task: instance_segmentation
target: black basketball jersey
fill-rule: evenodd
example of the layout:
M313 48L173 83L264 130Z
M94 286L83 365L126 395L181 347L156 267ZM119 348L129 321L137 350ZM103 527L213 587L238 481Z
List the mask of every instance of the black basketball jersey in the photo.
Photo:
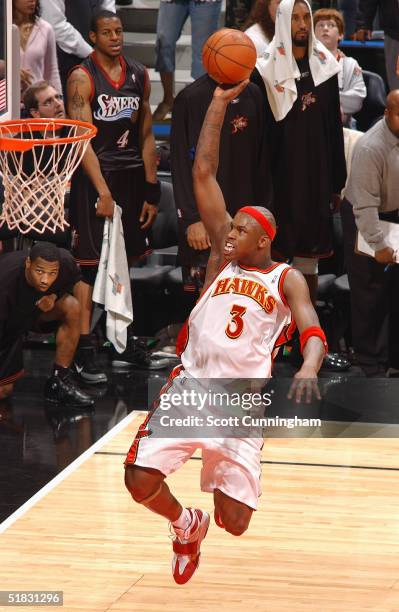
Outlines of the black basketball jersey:
M139 126L144 94L145 82L148 77L145 67L138 62L120 56L122 72L118 83L114 82L100 65L94 51L80 66L89 74L92 82L92 90L91 105L94 125L98 128L97 134L91 143L100 163L101 169L107 171L136 168L143 165L139 137Z

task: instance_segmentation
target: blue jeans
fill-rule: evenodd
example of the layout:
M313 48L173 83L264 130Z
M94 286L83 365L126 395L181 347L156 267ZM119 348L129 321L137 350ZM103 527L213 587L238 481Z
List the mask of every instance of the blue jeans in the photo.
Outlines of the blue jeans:
M343 13L345 22L345 38L347 39L355 32L356 28L356 19L358 4L358 0L338 0L338 9Z
M209 2L196 2L192 0L178 0L171 2L161 2L157 22L156 61L155 69L159 72L175 72L175 57L176 43L180 36L185 22L190 15L191 21L192 43L192 56L191 75L195 80L205 72L202 62L202 47L209 36L218 29L218 24L221 7L221 1Z

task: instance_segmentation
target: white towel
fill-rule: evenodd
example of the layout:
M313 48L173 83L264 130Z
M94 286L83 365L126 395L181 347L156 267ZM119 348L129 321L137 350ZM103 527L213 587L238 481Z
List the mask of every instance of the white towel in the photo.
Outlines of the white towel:
M269 103L276 121L282 120L291 109L297 98L297 89L295 79L299 78L300 72L292 52L291 17L295 0L282 0L277 9L274 38L266 49L262 58L258 57L256 66L265 84ZM315 38L312 19L311 30L309 34L308 50L310 70L316 87L339 72L339 64L325 46ZM309 3L305 0L311 16L312 12Z
M120 207L115 204L114 209L113 219L106 218L104 225L103 241L99 266L93 291L93 301L103 305L107 313L106 326L106 333L107 337L119 353L125 351L127 340L127 327L133 322L133 310L130 279L121 216L122 212Z

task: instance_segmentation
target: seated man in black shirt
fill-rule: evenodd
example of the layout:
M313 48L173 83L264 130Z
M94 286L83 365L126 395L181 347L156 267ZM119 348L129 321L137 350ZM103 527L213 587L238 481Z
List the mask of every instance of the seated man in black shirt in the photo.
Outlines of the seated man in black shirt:
M56 352L53 373L46 383L45 390L46 401L67 406L89 406L95 402L74 384L69 367L73 359L80 335L80 310L78 301L72 294L80 280L80 272L71 254L67 250L57 248L54 244L42 242L34 245L29 253L20 251L5 254L0 257L0 400L11 394L15 380L23 375L23 357L22 344L24 333L32 329L40 329L40 325L57 322L58 326L56 337Z

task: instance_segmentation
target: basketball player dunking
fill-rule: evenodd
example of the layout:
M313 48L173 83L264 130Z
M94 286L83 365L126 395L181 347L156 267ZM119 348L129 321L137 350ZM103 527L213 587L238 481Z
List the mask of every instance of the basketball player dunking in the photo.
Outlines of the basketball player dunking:
M284 264L272 262L270 255L271 243L275 234L275 220L266 208L246 206L237 212L233 220L228 216L222 193L216 180L220 134L227 106L246 87L247 80L231 89L216 88L201 131L193 170L194 190L201 218L210 237L212 246L204 290L188 321L189 338L181 355L182 364L172 372L168 394L182 393L182 385L191 379L230 378L263 378L270 375L273 355L277 347L287 339L295 321L299 329L304 361L296 376L289 395L299 401L304 394L309 402L314 388L317 396L317 375L326 350L326 340L311 302L307 285L301 273ZM164 480L166 476L181 467L192 455L197 448L201 448L203 463L201 478L201 490L213 492L216 524L237 537L246 531L260 494L260 463L263 438L173 439L150 437L152 412L140 428L126 459L125 482L134 500L170 520L174 532L173 547L173 577L178 584L186 583L198 567L200 555L200 545L207 532L211 517L202 510L182 507L170 491Z
M71 118L91 122L98 128L98 133L89 145L82 162L82 168L73 176L70 196L71 224L74 230L73 253L81 268L83 280L79 295L82 332L75 364L77 371L84 380L91 383L106 383L106 375L95 366L95 354L89 338L92 304L91 298L101 252L103 236L104 218L113 216L114 200L122 209L122 221L127 255L131 264L133 259L144 254L149 248L147 233L157 214L157 207L160 197L160 187L156 172L156 150L152 127L151 109L149 104L150 84L147 71L142 64L122 56L123 30L120 19L116 14L104 10L95 15L89 35L95 51L72 71L68 79L68 111ZM135 358L143 351L134 351L132 330L128 329L128 349L118 357L128 364L146 366L148 363L136 363Z

